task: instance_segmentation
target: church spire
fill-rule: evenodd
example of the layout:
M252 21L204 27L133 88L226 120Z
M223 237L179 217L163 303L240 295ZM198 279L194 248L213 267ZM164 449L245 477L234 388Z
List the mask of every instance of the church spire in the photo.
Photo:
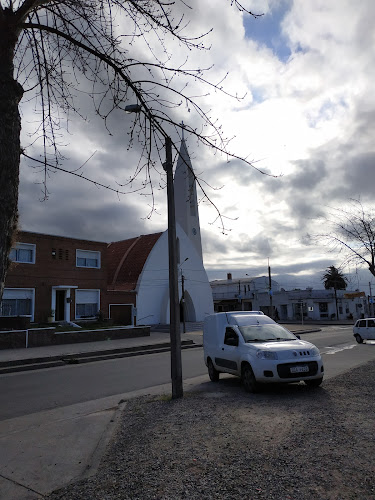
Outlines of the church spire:
M201 240L199 218L196 184L191 162L188 152L182 128L182 140L175 173L174 180L175 208L176 216L176 222L180 225L191 241L196 249L198 254L203 262Z

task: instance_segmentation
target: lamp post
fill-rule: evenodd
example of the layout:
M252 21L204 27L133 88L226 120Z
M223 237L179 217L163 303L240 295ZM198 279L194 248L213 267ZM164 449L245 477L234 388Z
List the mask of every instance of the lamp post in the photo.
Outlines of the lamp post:
M167 194L168 216L168 242L169 264L169 286L170 320L171 367L172 393L172 398L178 398L183 396L182 371L181 348L180 325L179 297L178 288L177 255L176 223L175 214L175 206L173 176L172 143L171 138L150 118L151 121L165 137L165 149L166 159L163 165L167 178ZM140 104L136 104L125 106L125 111L129 113L137 113L144 112Z

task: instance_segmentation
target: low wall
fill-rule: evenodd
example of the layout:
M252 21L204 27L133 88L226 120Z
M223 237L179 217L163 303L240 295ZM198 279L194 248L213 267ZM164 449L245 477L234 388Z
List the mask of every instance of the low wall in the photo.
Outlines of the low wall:
M0 316L0 329L19 330L24 330L28 328L30 328L31 317L29 316L18 316L14 317L10 316Z
M139 327L109 328L105 329L62 332L56 333L55 327L24 330L0 331L0 349L35 347L78 343L131 338L150 336L150 326L141 326Z

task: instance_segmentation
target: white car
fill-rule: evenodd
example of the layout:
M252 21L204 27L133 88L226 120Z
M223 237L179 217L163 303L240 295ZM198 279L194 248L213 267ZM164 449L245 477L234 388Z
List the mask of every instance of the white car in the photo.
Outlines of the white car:
M288 330L277 323L259 311L254 312L232 312L212 314L206 317L203 330L204 358L211 381L218 381L220 373L228 373L241 377L245 389L249 392L255 392L259 387L259 383L286 383L304 381L308 386L317 387L323 382L324 369L320 353L317 347L306 341L301 340Z
M355 338L358 343L363 343L363 340L375 340L375 318L368 318L364 319L357 320L353 328L353 334Z

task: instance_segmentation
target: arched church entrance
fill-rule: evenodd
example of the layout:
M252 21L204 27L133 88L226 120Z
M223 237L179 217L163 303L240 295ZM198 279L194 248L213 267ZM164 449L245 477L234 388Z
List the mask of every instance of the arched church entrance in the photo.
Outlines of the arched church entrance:
M188 291L184 290L184 298L181 299L180 304L180 318L181 322L185 321L186 322L196 322L196 314L194 304L192 299Z

